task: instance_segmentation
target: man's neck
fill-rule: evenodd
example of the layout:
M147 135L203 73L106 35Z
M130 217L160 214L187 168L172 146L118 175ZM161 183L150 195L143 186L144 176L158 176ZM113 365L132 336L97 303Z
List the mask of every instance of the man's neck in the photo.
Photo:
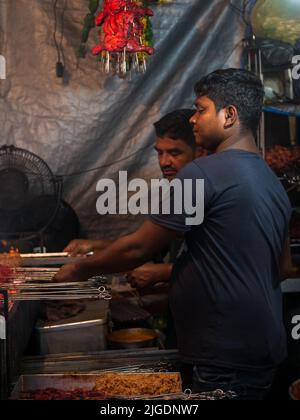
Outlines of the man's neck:
M240 135L233 135L229 137L221 143L219 145L216 150L216 153L220 153L226 151L224 150L236 149L255 153L259 154L259 150L256 145L253 135L249 133L250 134Z

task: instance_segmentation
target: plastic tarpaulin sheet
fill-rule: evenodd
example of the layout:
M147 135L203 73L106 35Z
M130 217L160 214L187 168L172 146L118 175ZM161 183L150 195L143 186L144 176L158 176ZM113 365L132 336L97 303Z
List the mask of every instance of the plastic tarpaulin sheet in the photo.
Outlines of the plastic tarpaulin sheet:
M118 179L119 170L127 170L129 178L160 178L156 154L153 148L154 134L153 123L166 113L177 108L191 107L194 101L193 86L200 77L216 69L224 67L240 67L241 52L245 29L245 23L227 0L173 0L162 6L156 4L152 5L155 15L152 19L156 52L149 61L147 72L126 79L102 74L94 57L89 53L85 59L78 59L76 55L84 18L88 11L88 0L57 0L57 39L62 48L66 71L64 79L57 78L55 72L57 56L53 35L55 21L52 0L0 0L0 53L6 57L7 80L0 80L0 145L9 144L24 148L38 155L46 161L55 174L64 176L63 198L71 204L79 216L83 236L110 238L132 231L141 223L143 216L97 215L96 202L99 195L96 190L97 181L102 178ZM88 49L97 43L97 28L90 35ZM242 1L233 1L236 7L242 7ZM94 171L78 174L91 168L100 168ZM65 176L74 173L78 175Z

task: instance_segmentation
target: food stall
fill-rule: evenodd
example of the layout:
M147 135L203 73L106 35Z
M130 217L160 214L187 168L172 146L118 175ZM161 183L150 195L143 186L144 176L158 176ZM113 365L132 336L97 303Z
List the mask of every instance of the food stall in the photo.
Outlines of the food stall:
M0 399L50 400L54 399L97 400L120 399L209 400L236 399L236 393L217 390L200 394L192 392L192 367L183 364L176 346L167 344L168 288L161 284L143 292L129 284L128 273L119 273L116 259L116 274L104 276L100 273L84 281L53 282L61 267L93 256L90 252L74 257L64 249L75 238L114 240L135 231L144 221L146 212L125 212L122 193L128 187L119 180L126 172L126 182L142 179L145 191L153 179L162 179L153 142L153 123L174 108L189 108L194 100L192 83L217 68L242 67L256 73L265 86L266 95L257 142L259 150L286 190L292 203L291 247L295 265L299 265L300 245L300 189L299 84L293 78L293 55L299 53L299 19L280 1L271 7L268 1L148 0L78 0L37 2L31 9L25 0L1 0L0 5L0 119L1 129L0 162ZM288 333L289 359L280 376L277 392L280 398L287 398L290 385L300 377L298 325L300 313L300 279L287 279L283 284L285 324ZM120 185L112 212L99 210L105 180ZM291 387L290 397L298 400L298 382ZM210 152L199 149L197 156L207 156ZM133 190L128 188L125 199L131 199ZM149 194L147 189L140 202Z
M157 348L156 334L149 338L145 329L136 329L129 342L127 337L111 337L111 342L121 346L127 344L128 348L123 350L107 350L109 304L111 293L105 278L96 278L82 284L54 284L50 281L57 269L49 268L33 267L32 264L58 265L67 256L51 257L37 254L33 256L6 256L6 262L10 259L10 270L2 271L1 290L3 305L1 319L1 346L0 350L1 368L1 398L7 398L13 389L11 399L105 399L109 396L136 397L144 395L173 394L181 395L182 391L181 375L176 372L180 366L177 351L164 351ZM23 357L31 336L33 340L34 356ZM48 300L51 304L46 306L48 320L41 320L41 308ZM132 393L125 392L128 386L132 389ZM19 267L12 267L13 263Z

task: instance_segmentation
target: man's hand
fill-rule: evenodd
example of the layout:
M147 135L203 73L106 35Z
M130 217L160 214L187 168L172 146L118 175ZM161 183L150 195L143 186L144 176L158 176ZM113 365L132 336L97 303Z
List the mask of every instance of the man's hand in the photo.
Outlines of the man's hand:
M69 264L62 267L58 273L54 277L53 281L57 283L74 282L79 282L88 280L88 278L80 268L80 266L76 263L72 263L74 264Z
M133 288L143 288L151 286L158 283L164 282L168 282L171 276L172 264L158 264L148 263L130 272L127 276L128 280Z
M76 239L71 241L67 247L65 248L64 252L68 252L71 256L82 256L87 254L90 252L96 252L101 251L107 248L112 242L113 241L107 240L84 240Z
M74 256L81 255L85 255L90 252L93 251L93 241L89 240L85 240L75 239L70 242L68 246L64 249L64 252L68 252L70 255Z

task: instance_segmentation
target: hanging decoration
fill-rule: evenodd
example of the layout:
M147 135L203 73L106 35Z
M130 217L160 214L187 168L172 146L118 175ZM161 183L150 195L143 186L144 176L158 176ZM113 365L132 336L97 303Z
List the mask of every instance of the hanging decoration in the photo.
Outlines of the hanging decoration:
M87 44L91 31L96 25L103 26L100 31L99 37L101 42L93 49L93 53L97 55L103 71L117 73L121 76L125 74L133 69L144 72L149 55L153 53L153 35L152 26L150 18L153 14L152 10L148 8L149 3L158 6L164 6L172 3L176 0L87 0L89 4L89 11L85 18L81 36L81 43L77 51L78 58L84 58L88 50ZM113 39L114 35L119 40L114 43ZM122 49L118 48L122 43L126 45ZM96 13L100 10L99 14Z
M93 55L99 55L102 68L106 73L114 72L123 75L132 70L145 72L146 68L146 61L148 56L154 52L151 42L152 31L149 17L153 15L153 11L139 2L134 0L104 0L103 8L96 17L95 22L97 26L103 26L103 30L100 31L100 43L94 47L92 51Z

